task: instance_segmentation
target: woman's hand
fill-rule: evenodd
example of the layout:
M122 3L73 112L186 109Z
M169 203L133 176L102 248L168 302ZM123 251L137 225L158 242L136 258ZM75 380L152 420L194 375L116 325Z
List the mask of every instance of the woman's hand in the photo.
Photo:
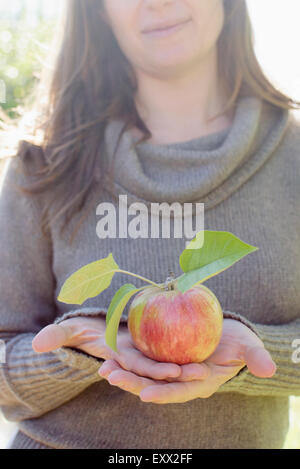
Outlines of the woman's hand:
M101 375L107 378L110 383L139 396L144 401L156 403L182 403L197 398L206 398L212 396L218 389L223 384L233 377L243 368L247 366L249 371L254 375L258 377L267 378L273 376L276 370L276 366L273 361L269 353L264 347L262 342L255 333L239 321L229 319L225 319L223 323L223 329L221 341L215 351L202 365L206 364L209 368L210 374L205 380L180 383L177 378L169 378L165 383L159 382L155 383L148 379L122 369L119 364L113 360L109 360L104 363L100 370Z
M222 336L219 345L213 354L204 362L210 365L215 364L221 366L242 365L247 366L249 371L255 376L263 378L268 378L273 376L276 371L276 366L269 352L264 348L264 344L256 334L244 324L237 320L231 319L224 319L223 324Z
M207 365L210 371L207 379L200 379L192 380L188 379L181 383L179 378L168 379L164 381L155 381L151 379L140 376L132 372L126 371L114 360L108 360L101 366L100 371L101 376L106 377L110 384L117 386L124 390L136 395L144 402L151 402L159 404L174 403L183 403L198 398L207 398L216 392L219 387L238 373L244 366L229 366ZM188 367L196 364L182 365L182 367Z
M161 363L146 357L143 353L136 349L131 339L127 326L120 325L118 332L117 341L118 354L105 344L105 319L101 318L81 317L67 319L59 324L49 325L42 329L34 338L32 342L32 346L35 351L40 353L52 351L63 346L77 348L90 355L107 360L112 360L128 373L134 376L137 375L152 378L146 382L153 384L156 380L175 379L181 381L188 381L207 378L209 374L209 367L205 364L194 363L180 366L174 363Z

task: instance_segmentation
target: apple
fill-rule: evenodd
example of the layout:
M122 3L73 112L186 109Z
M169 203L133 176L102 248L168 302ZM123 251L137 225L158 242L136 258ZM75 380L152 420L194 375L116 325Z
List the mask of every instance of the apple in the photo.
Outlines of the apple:
M172 362L177 364L198 363L202 362L213 353L221 339L223 320L223 314L221 306L213 292L202 284L195 285L183 293L176 288L176 281L168 283L168 288L163 289L152 285L146 288L135 296L130 306L128 314L128 329L136 347L148 357L160 362Z

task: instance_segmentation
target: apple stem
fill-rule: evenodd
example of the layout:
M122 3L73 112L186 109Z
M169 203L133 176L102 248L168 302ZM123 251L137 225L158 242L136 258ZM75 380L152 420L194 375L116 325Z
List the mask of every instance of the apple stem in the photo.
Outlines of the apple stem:
M165 285L165 290L174 290L175 280L175 276L174 272L170 271L169 272L169 277L166 278Z
M124 270L118 269L119 270L115 270L115 272L124 273L141 279L142 280L159 288L161 288L161 286L150 280L139 275L135 274L132 273Z

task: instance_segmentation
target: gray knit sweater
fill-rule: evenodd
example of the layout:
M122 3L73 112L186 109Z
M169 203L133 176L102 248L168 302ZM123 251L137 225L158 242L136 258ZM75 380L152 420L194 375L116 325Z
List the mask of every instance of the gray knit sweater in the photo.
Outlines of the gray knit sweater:
M300 339L300 189L300 125L292 112L282 110L255 97L239 99L233 124L229 129L186 142L164 145L140 144L136 150L131 147L134 138L128 132L124 135L118 148L114 184L98 179L90 195L95 207L81 226L73 245L69 243L68 236L81 214L74 217L65 236L58 236L62 221L56 220L51 225L51 243L41 236L40 223L45 194L30 198L22 197L14 188L14 181L23 182L27 177L20 170L22 161L29 167L41 164L43 154L40 148L25 142L20 147L20 159L10 159L3 177L0 204L0 240L1 252L0 275L0 339L6 342L6 363L0 366L0 406L7 419L18 422L20 431L11 448L32 448L282 448L288 427L289 395L300 395L300 364L293 360L293 339ZM142 402L139 397L111 385L96 373L103 361L71 348L63 347L53 352L40 354L33 352L31 342L36 333L48 324L79 315L98 315L104 317L114 293L121 285L134 279L123 274L116 274L110 287L99 296L88 300L82 306L63 304L56 299L65 280L81 266L107 256L111 251L121 268L141 275L159 283L165 281L170 268L177 276L181 274L178 259L187 241L183 238L100 238L96 227L100 218L96 209L101 202L111 202L118 209L118 195L128 195L128 204L141 201L149 207L152 202L201 202L205 204L205 229L229 231L260 249L204 283L218 296L226 317L232 317L248 325L263 341L277 365L277 373L270 379L255 378L246 367L208 399L197 399L184 403L160 405ZM122 124L118 120L109 122L105 134L105 164L110 161ZM126 323L129 303L123 312L122 323ZM145 283L135 278L134 283L138 288Z

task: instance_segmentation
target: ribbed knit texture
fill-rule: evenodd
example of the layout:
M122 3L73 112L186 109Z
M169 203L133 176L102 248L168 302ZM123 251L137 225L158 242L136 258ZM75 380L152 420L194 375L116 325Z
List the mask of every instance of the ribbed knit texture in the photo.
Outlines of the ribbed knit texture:
M175 142L167 145L139 144L135 150L133 136L128 132L122 137L117 153L113 185L107 177L101 180L99 169L108 169L122 126L120 121L109 122L105 134L104 154L99 154L99 166L95 175L95 184L89 200L94 204L71 246L69 238L82 213L73 217L65 235L60 237L61 220L54 221L51 226L52 243L41 237L41 213L48 196L44 194L31 198L21 196L14 188L14 181L26 181L20 162L33 169L41 165L44 155L40 148L26 142L20 145L17 160L12 159L6 167L0 199L0 240L1 252L0 275L0 338L7 343L7 361L0 369L0 406L6 418L17 422L24 435L18 434L12 447L93 448L281 448L288 428L289 395L300 395L300 365L292 362L293 340L300 337L300 266L299 167L300 125L293 114L255 98L241 98L238 103L232 127L216 133L181 143ZM109 288L99 296L88 300L82 306L63 304L56 299L65 280L80 267L112 253L122 269L136 273L160 283L166 280L170 268L177 276L181 274L178 260L187 240L173 237L163 238L99 237L97 206L103 202L112 203L119 217L118 195L127 195L128 204L142 201L149 209L152 202L204 202L205 229L229 231L260 249L204 283L217 295L226 317L241 321L261 338L277 366L277 373L270 379L255 378L246 367L208 399L197 399L181 404L160 405L142 402L138 397L111 385L96 373L103 361L72 348L64 347L51 353L37 354L31 348L32 337L45 325L79 315L104 317L114 293L123 284L129 282L139 287L145 284L141 280L122 274L115 275ZM123 312L122 321L124 327L128 314L130 301Z
M8 449L55 449L42 444L37 441L32 439L22 432L18 431L13 441Z

